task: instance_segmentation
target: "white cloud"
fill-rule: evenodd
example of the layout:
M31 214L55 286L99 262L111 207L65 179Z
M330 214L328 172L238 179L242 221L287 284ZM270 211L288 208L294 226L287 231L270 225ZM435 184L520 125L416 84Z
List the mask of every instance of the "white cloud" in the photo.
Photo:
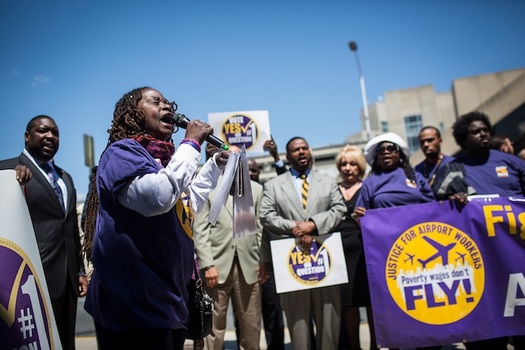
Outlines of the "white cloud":
M36 86L41 84L45 84L49 82L51 80L47 77L42 75L37 75L33 77L32 86Z

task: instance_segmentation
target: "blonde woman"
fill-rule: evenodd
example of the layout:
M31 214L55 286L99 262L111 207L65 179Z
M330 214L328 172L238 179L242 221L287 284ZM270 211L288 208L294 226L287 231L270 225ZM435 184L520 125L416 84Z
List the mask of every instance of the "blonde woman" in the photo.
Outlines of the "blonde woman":
M340 190L343 195L347 209L346 219L338 226L337 231L341 232L347 268L349 283L341 286L342 316L342 327L340 349L360 349L360 340L359 336L360 318L359 307L367 307L371 338L371 350L376 348L370 305L370 299L361 231L354 213L355 205L361 189L361 183L366 171L366 159L361 149L354 146L346 145L339 153L336 158L336 164L341 180L338 184ZM346 333L348 339L343 338Z

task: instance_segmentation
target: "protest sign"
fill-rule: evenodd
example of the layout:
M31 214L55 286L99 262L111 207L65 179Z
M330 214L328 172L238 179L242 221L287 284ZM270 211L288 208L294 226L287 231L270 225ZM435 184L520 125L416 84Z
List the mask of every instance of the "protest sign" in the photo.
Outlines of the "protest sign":
M0 204L0 336L2 349L61 349L45 278L28 209L19 184L15 179L15 170L2 170L0 174L0 192L3 196Z
M382 347L421 347L525 334L525 201L508 198L474 199L461 208L450 202L437 202L384 209L368 210L361 221L377 342Z
M257 111L243 111L231 112L209 113L208 118L209 124L214 128L215 134L224 140L227 144L237 146L241 149L244 144L247 152L256 153L260 153L264 152L263 145L265 141L271 139L268 110L259 110Z
M277 293L281 293L300 290L316 288L339 284L347 283L348 279L346 266L340 232L329 234L316 236L311 248L309 254L304 254L294 238L274 240L270 242L271 246L272 260Z

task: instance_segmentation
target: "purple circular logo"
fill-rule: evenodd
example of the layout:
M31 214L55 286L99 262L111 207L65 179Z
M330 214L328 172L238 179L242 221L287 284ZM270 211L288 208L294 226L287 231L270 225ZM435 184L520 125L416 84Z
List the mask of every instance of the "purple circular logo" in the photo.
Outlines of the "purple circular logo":
M1 319L0 326L0 339L2 339L2 347L6 349L55 349L52 340L50 311L44 301L42 285L31 261L23 250L13 242L0 237L0 315Z
M229 117L225 120L222 126L222 133L224 138L229 145L234 145L242 148L243 144L248 151L257 142L258 136L258 129L255 120L247 115L237 114Z
M331 255L329 251L325 246L321 245L317 241L313 241L309 252L303 252L300 247L296 245L289 253L288 263L288 267L291 274L296 280L304 284L314 284L323 281L329 274L331 270Z

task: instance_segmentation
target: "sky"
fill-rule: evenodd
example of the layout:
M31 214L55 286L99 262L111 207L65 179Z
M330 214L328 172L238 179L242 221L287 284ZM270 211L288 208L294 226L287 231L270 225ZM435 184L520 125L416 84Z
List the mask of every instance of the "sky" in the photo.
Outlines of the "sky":
M180 111L192 119L208 120L208 113L256 110L269 110L271 132L281 151L292 136L303 136L313 148L344 143L347 137L363 129L359 116L362 106L361 93L355 53L349 50L348 41L355 41L365 81L368 103L378 102L384 92L432 84L437 92L450 91L453 79L525 67L525 0L246 0L0 0L0 100L2 114L3 134L0 140L0 159L18 156L24 147L24 133L27 123L34 115L47 114L54 118L60 130L60 148L54 161L73 176L79 199L83 199L88 187L89 169L84 165L83 134L94 136L96 164L105 146L115 104L122 95L136 87L149 86L161 91L166 98L177 101ZM183 138L181 131L174 135L174 142Z

